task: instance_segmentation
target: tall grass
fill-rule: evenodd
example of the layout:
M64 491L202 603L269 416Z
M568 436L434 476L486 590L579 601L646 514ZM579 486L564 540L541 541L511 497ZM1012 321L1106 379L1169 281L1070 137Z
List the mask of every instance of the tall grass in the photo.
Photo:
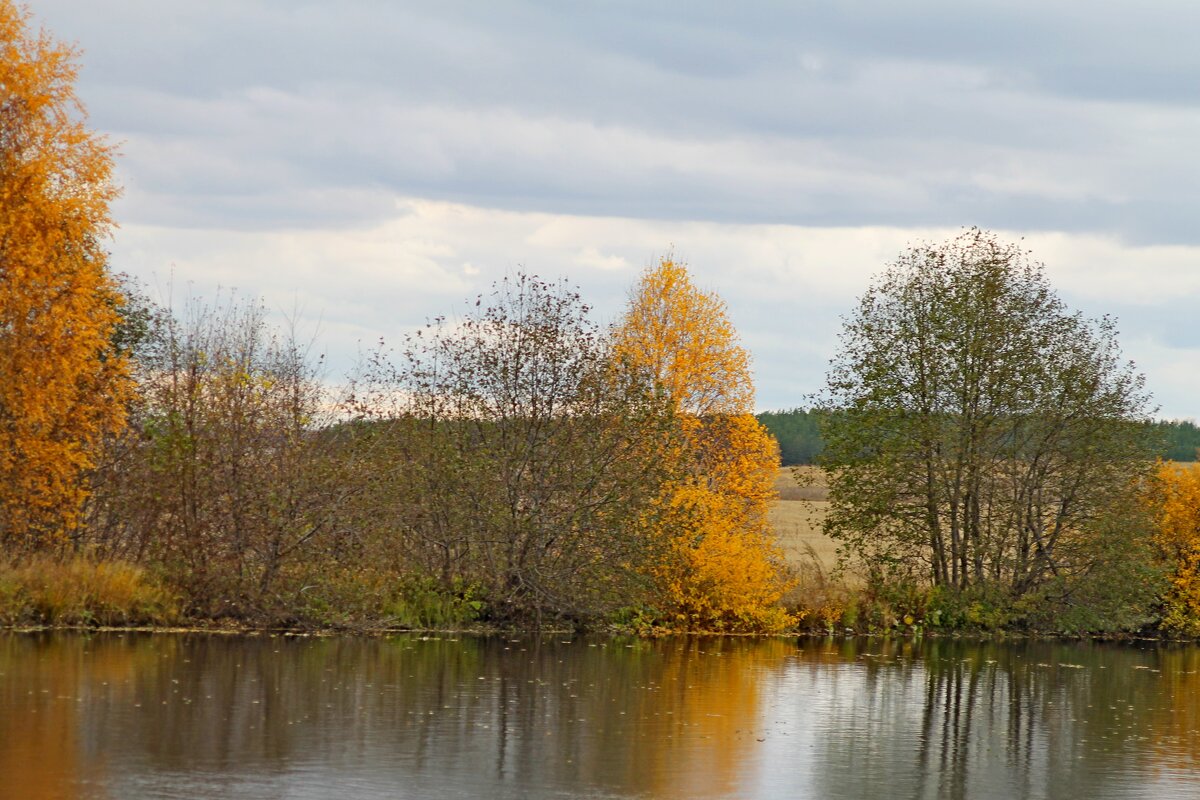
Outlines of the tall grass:
M0 625L125 625L170 623L178 617L176 600L164 585L140 567L122 561L98 561L83 557L59 559L48 556L39 556L17 562L0 560Z
M799 629L817 632L839 632L848 626L853 627L856 621L855 609L857 593L845 577L832 575L826 564L827 558L822 558L810 543L802 543L803 554L790 565L797 583L781 602L800 620Z

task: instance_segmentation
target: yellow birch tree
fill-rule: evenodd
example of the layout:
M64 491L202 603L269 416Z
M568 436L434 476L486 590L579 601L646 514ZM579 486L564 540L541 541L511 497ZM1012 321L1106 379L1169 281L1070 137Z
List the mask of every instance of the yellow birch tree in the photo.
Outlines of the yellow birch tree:
M122 426L129 384L124 360L111 344L122 300L107 269L104 242L110 230L109 204L117 192L111 180L113 149L83 125L84 112L73 90L77 72L74 49L53 40L46 32L30 32L28 13L6 0L0 0L0 543L10 548L43 548L59 540L76 525L86 490L83 477L92 466L102 437Z
M1179 464L1172 461L1158 464L1157 473L1148 494L1148 502L1156 522L1155 536L1160 552L1167 562L1169 585L1163 601L1161 625L1164 629L1190 636L1200 636L1200 464Z
M683 477L670 485L661 500L661 535L669 539L668 558L649 569L658 587L659 600L675 626L697 630L777 630L793 621L777 603L789 586L767 517L779 458L775 441L753 416L753 390L748 353L741 346L721 299L694 286L685 265L668 256L645 271L615 332L615 354L626 366L643 375L674 402L685 436L674 452L661 454L684 465Z

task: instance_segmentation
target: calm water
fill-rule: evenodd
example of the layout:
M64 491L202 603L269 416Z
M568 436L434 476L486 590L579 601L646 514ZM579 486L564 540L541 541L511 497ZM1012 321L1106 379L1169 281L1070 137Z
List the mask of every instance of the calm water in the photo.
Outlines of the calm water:
M330 639L185 635L32 635L0 634L0 797L23 798L504 798L1152 798L1200 796L1200 648L1095 644L925 642L689 639L648 642L619 639L416 637Z

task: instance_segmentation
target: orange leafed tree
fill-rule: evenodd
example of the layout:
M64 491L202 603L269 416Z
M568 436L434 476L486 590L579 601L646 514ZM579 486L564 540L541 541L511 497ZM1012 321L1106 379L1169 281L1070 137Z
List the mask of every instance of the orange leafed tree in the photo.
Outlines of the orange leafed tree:
M675 625L691 629L726 630L771 630L786 626L792 620L777 604L789 584L781 570L781 558L766 516L775 494L773 483L778 463L777 443L752 415L753 395L749 354L741 347L722 300L694 286L685 265L668 256L646 271L633 291L627 312L615 332L615 354L626 366L645 376L674 401L685 435L677 451L661 454L683 465L682 478L671 484L661 502L661 534L669 539L669 559L651 569L662 603Z
M725 303L714 295L700 291L692 282L685 265L668 256L660 260L658 265L646 270L634 290L618 335L619 352L637 366L646 370L656 383L673 398L681 412L696 417L718 414L752 413L754 396L749 354L740 346L738 337L728 317Z
M1169 587L1164 598L1161 624L1163 628L1191 636L1200 636L1200 465L1165 462L1159 465L1149 496L1149 503L1156 520L1156 539L1169 571Z
M76 525L86 491L84 478L105 435L121 427L129 386L126 365L111 343L122 300L107 270L104 243L110 229L109 204L117 192L111 180L113 149L83 125L84 112L73 91L76 74L75 51L43 33L30 32L28 14L6 0L0 0L0 487L0 541L10 549L52 546Z

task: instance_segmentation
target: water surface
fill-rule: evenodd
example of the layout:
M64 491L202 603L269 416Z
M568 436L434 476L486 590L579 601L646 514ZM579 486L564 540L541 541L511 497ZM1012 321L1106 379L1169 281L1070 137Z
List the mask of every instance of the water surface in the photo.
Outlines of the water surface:
M0 638L0 797L25 798L542 798L1147 798L1200 797L1200 648L1105 644L975 643L947 640L836 640L499 638L397 636L383 639L155 634L2 634Z

